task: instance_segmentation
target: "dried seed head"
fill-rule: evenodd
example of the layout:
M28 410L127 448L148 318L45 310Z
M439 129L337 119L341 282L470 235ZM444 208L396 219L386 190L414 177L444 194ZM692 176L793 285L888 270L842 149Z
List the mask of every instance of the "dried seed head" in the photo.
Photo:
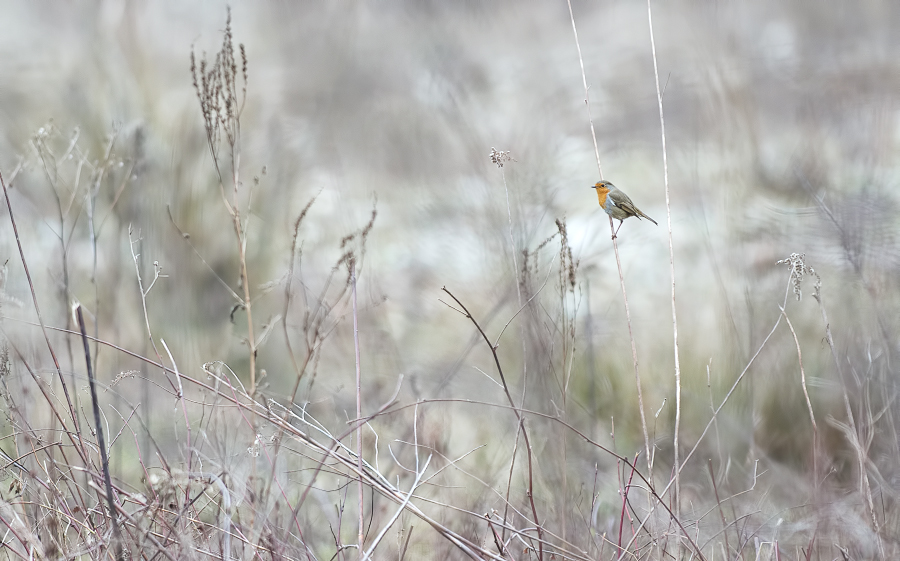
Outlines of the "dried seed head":
M502 168L504 164L510 161L515 161L511 158L510 151L499 151L492 147L490 157L492 163L498 166L498 168Z
M802 298L801 284L805 275L815 276L814 291L813 297L821 304L821 297L820 293L821 283L821 277L813 268L805 263L805 253L792 253L789 257L779 261L775 264L788 264L791 268L791 281L794 293L798 301Z
M207 62L205 52L198 62L192 48L191 59L191 70L194 88L198 98L207 134L207 141L214 156L217 156L219 141L224 137L233 150L237 144L240 128L239 122L246 96L248 70L247 65L246 50L240 45L240 68L236 60L231 25L231 14L229 9L222 44L212 63ZM243 78L243 85L239 84Z

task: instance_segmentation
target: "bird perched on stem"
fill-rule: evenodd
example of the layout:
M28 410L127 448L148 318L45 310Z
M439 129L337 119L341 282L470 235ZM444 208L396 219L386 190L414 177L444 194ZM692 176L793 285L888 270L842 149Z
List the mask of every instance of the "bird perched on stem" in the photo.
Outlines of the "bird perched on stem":
M651 218L636 207L628 196L609 181L601 180L591 187L596 190L600 206L613 219L617 219L620 223L613 234L613 238L615 238L624 219L631 217L645 218L658 225L656 221Z

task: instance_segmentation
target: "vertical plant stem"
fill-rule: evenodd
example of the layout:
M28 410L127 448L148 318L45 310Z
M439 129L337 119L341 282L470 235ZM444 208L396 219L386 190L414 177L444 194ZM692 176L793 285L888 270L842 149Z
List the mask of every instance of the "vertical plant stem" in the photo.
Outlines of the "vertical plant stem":
M254 397L257 388L256 381L256 355L257 351L252 316L252 302L250 292L250 285L246 260L246 231L243 227L238 213L236 210L233 216L234 226L238 241L241 279L243 290L243 302L247 317L248 335L250 380L250 396Z
M571 0L567 0L573 31L576 46L582 75L585 94L585 103L590 125L591 133L595 150L595 155L598 167L599 175L602 181L603 175L598 146L591 113L589 101L589 89L586 80L586 75L575 23Z
M158 264L158 262L154 262L154 277L147 288L144 288L141 273L141 267L138 261L139 255L143 255L143 248L141 248L142 254L135 253L134 248L135 243L142 242L142 238L139 237L137 241L132 239L132 234L133 230L130 224L128 230L131 253L135 267L137 280L141 298L143 316L147 335L145 341L149 343L155 354L161 366L163 363L163 359L153 339L152 333L149 320L149 315L147 305L147 297L157 280L164 277L161 273L161 268ZM177 392L177 388L168 377L164 366L161 371L166 377L172 389Z
M632 350L633 361L642 428L648 465L648 479L652 482L652 474L653 458L650 452L650 442L643 402L641 383L639 372L635 340L633 334L623 272L619 255L612 217L609 217L613 244L623 297L629 334ZM593 122L590 110L589 97L589 90L586 80L586 76L572 8L571 0L567 0L580 64L585 92L585 100L595 152L600 178L603 179L602 167L600 162L599 151Z
M793 336L798 354L798 359L801 375L801 383L811 421L815 434L818 435L818 429L808 391L804 367L803 367L801 350L798 338L794 329L783 307L781 309L782 314Z
M508 186L501 156L500 169L505 191L508 216L508 230L510 245L513 261L517 295L518 310L522 309L523 305L522 298L522 283L520 278L517 257L517 250L514 235ZM505 542L507 526L506 522L509 508L509 496L511 489L511 482L515 464L518 447L519 436L518 431L510 464L509 476L503 520L502 538ZM522 401L524 405L527 389L527 352L524 326L520 322L519 330L522 346ZM521 422L518 429L523 429Z
M886 558L883 541L880 534L880 530L867 470L868 463L864 448L859 441L860 433L857 429L847 390L848 384L844 376L836 350L824 304L820 297L819 305L825 327L826 335L825 339L830 349L841 384L843 401L848 425L857 442L850 441L857 457L857 467L860 471L859 476L860 493L865 497L867 514L872 522L872 528L876 536L877 544L882 558Z
M505 191L508 216L508 230L510 245L510 250L512 254L517 294L518 309L522 309L522 304L521 285L517 260L517 250L514 239L508 186L506 180L504 168L501 165L500 169ZM506 537L506 525L509 506L509 495L511 491L511 485L512 477L516 460L516 453L518 449L519 433L517 432L516 438L510 464L509 477L504 508L503 525L501 541L505 541ZM522 343L523 361L523 392L522 403L524 403L526 389L527 375L527 362L526 345L524 333L524 328L520 322L519 328Z
M680 501L680 462L679 439L681 416L681 380L676 303L676 284L674 258L674 252L667 159L666 140L663 101L660 85L658 64L655 45L655 39L653 31L651 1L647 0L648 16L648 23L656 89L659 112L664 180L670 262L671 290L671 304L673 323L673 339L675 378L676 406L673 443L674 453L674 467L675 488L674 500L676 517L681 518ZM681 557L681 543L679 539L676 559Z
M624 281L624 276L617 246L617 239L614 233L612 239L623 297L627 324L632 353L634 371L635 375L639 410L647 459L648 469L648 480L653 482L653 457L651 453L650 440L642 394L642 387L639 369L636 347L636 343L634 338L626 289ZM613 220L610 215L609 220L611 231L614 232Z
M635 375L639 409L648 465L648 479L651 483L653 479L653 456L650 450L650 442L643 402L641 383L638 364L636 348L631 322L623 271L622 269L612 217L610 215L609 220L614 251L622 291L627 323L632 351L633 364ZM585 101L600 179L604 179L600 160L599 149L589 103L589 90L586 79L586 75L575 23L571 0L567 0L582 76L585 93ZM648 492L648 499L651 513L653 509L653 501L652 494Z
M726 552L730 552L731 550L728 539L728 526L724 512L722 508L722 503L720 499L715 476L712 465L712 459L708 459L707 466L714 492L722 524L722 531L725 543L724 546Z
M361 420L361 381L360 352L358 324L357 289L357 279L355 259L351 258L350 265L352 292L352 301L356 378L356 418ZM358 551L361 560L363 555L364 537L364 499L362 449L362 423L360 422L356 427L357 467L359 475L358 486Z
M109 516L112 528L112 537L116 560L120 561L124 560L121 537L117 519L117 513L109 469L108 457L101 419L100 411L95 384L88 340L81 306L77 305L75 310L82 338L86 362L87 371L92 402L94 419L97 436L97 443L100 450L102 468L109 511Z
M506 202L508 215L508 231L511 251L513 260L518 300L518 305L521 309L522 303L522 298L517 259L517 250L514 237L509 192L504 170L501 166L501 175L503 180L506 198ZM523 341L523 352L524 350L524 339Z

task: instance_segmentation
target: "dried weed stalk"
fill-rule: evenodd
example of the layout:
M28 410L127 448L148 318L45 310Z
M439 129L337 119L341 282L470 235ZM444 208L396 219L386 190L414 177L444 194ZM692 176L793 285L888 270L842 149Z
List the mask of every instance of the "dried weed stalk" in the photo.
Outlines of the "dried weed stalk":
M250 196L242 212L239 196L241 189L241 116L247 97L248 66L246 53L243 43L239 45L240 67L235 55L231 25L231 13L229 7L221 49L210 64L203 55L198 65L193 49L191 53L191 70L194 86L204 123L207 141L217 175L223 202L231 218L237 244L241 286L243 293L237 303L247 314L247 342L249 353L249 367L250 395L254 394L257 387L256 361L258 348L252 314L252 301L246 251L250 210ZM232 185L231 200L226 194L226 182ZM224 164L230 164L230 174L226 177L223 173ZM227 151L224 158L220 151L223 145Z

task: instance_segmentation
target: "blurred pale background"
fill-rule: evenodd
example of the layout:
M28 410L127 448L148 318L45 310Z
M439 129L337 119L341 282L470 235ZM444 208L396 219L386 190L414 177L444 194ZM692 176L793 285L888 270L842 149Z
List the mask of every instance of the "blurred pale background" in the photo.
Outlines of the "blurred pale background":
M265 395L283 399L295 384L280 325L294 220L312 197L318 197L301 225L302 283L317 295L341 254L340 238L364 226L377 208L360 276L360 333L366 410L378 408L404 374L400 400L462 397L505 404L501 390L480 371L494 375L492 361L467 320L441 303L443 285L455 293L494 338L519 308L515 264L557 231L555 220L564 218L577 269L576 288L566 296L558 281L558 238L532 257L531 294L549 279L536 301L505 331L499 350L515 395L521 396L523 357L527 357L528 407L565 418L606 443L615 420L617 450L628 456L642 449L628 333L607 219L588 187L599 179L572 26L566 2L237 2L232 5L234 39L247 47L249 81L242 123L242 174L247 188L255 175L248 243L255 321L277 325L258 354ZM896 191L900 134L900 4L889 2L684 2L655 3L653 17L665 109L681 358L685 385L683 439L691 447L710 418L710 390L718 403L780 316L789 270L775 261L801 251L822 277L822 293L838 352L856 380L848 389L855 407L870 394L874 410L894 409L900 260ZM181 369L202 377L201 364L223 359L240 375L246 371L245 320L214 273L238 291L234 232L221 202L190 72L190 54L217 53L225 20L224 2L3 2L0 23L0 168L7 180L17 165L12 200L46 322L64 327L73 297L97 315L99 337L149 356L128 237L129 224L138 237L145 284L157 260L165 273L147 297L154 335L166 339ZM574 6L603 172L658 223L626 221L619 244L651 427L661 457L671 460L674 389L668 238L658 111L645 3L574 1ZM793 337L781 324L719 424L723 440L701 456L686 492L706 497L705 458L715 457L743 474L735 488L747 488L755 459L776 472L765 484L791 490L768 500L790 502L807 465L811 438ZM355 416L353 342L347 298L335 302L333 330L316 357L316 375L305 377L297 400L341 422ZM809 280L802 301L788 300L820 424L844 411L822 318ZM432 408L428 439L454 457L490 438L512 439L516 429L508 410ZM58 157L77 133L77 153L97 162L115 130L111 170L98 191L97 281L83 202L90 166L79 171L77 159L56 162L55 179L36 149L41 128ZM2 314L34 321L30 296L4 211L0 259L9 261ZM896 441L887 436L872 453L889 488L896 475ZM97 376L108 381L139 363L101 348ZM51 178L64 207L75 205L63 220L71 295L61 295L60 217ZM846 444L836 432L827 441L837 473L853 489ZM39 331L5 320L5 333L40 357ZM144 421L171 432L172 397L157 397ZM589 483L597 457L573 455L571 469ZM489 161L490 149L509 150L514 160L500 170ZM116 387L131 403L142 400L138 380ZM474 471L494 461L502 479L504 460L488 450ZM894 436L892 414L876 430ZM197 251L177 235L167 208ZM555 445L549 436L536 445L548 455ZM78 354L63 369L82 372ZM559 334L568 320L575 333Z

